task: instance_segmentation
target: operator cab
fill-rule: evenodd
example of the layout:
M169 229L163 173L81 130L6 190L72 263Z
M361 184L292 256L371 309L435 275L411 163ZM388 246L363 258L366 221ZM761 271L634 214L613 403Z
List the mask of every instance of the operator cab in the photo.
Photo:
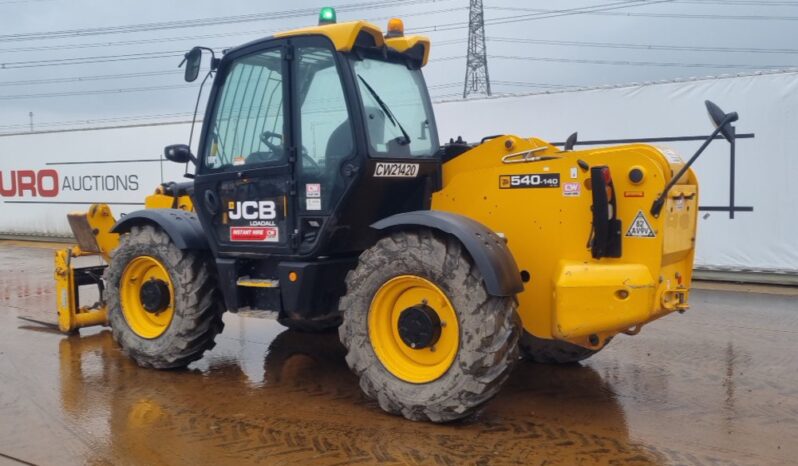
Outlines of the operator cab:
M322 16L321 25L279 34L229 50L218 60L198 150L194 197L196 211L217 258L280 256L298 258L359 253L374 241L376 233L369 225L396 213L429 208L430 196L438 181L440 169L437 132L430 100L421 70L429 53L429 41L424 37L402 35L401 23L392 22L393 27L385 37L375 25L362 21L338 24ZM199 65L188 63L195 76Z

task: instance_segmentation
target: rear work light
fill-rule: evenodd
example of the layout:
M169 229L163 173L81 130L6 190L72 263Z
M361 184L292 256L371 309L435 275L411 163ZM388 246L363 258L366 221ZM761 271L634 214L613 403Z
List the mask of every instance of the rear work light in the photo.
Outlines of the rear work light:
M336 24L336 13L333 7L323 7L320 12L319 17L319 25Z

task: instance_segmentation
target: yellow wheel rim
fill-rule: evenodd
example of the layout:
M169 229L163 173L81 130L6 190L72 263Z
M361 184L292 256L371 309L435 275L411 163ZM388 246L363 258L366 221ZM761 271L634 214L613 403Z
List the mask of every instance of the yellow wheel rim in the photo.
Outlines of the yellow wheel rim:
M122 274L120 282L120 302L124 318L132 330L140 337L150 339L156 338L163 334L171 323L174 313L174 288L170 277L166 269L158 259L150 256L140 256L135 258L127 265ZM165 284L168 290L168 302L159 307L147 309L142 301L142 288L149 282L151 288L153 283Z
M445 374L455 359L459 346L459 325L454 308L444 292L432 282L417 276L403 275L394 278L382 285L373 298L368 315L369 338L376 355L386 369L401 380L412 383L426 383L436 380ZM407 309L422 304L434 311L440 321L440 337L429 347L414 349L405 342L400 335L399 322L400 315Z

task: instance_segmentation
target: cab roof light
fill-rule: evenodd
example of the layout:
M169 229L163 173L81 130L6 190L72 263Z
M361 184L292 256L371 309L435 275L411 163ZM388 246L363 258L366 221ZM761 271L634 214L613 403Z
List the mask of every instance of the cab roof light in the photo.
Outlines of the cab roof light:
M398 18L391 18L388 22L387 32L385 35L387 38L400 37L404 36L404 28L403 21Z
M336 13L333 7L323 7L320 12L319 17L319 25L336 24Z

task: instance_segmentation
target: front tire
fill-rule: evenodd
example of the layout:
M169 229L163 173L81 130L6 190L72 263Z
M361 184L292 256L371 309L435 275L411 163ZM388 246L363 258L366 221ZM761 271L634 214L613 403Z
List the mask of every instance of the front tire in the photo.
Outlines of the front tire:
M488 294L480 273L455 237L433 235L430 231L396 233L382 240L361 255L358 266L347 275L347 294L341 301L343 321L338 334L347 351L346 361L359 378L361 388L367 396L377 401L383 410L413 420L445 422L469 416L498 392L518 357L517 343L520 333L520 321L516 312L516 301L511 297L498 297ZM433 322L428 328L418 322Z
M216 285L215 272L202 252L178 249L166 233L151 225L133 227L130 233L122 235L119 247L113 252L111 261L105 275L109 320L114 338L125 354L141 366L162 369L169 369L183 367L200 358L204 352L215 345L214 338L224 327L222 320L224 304Z

